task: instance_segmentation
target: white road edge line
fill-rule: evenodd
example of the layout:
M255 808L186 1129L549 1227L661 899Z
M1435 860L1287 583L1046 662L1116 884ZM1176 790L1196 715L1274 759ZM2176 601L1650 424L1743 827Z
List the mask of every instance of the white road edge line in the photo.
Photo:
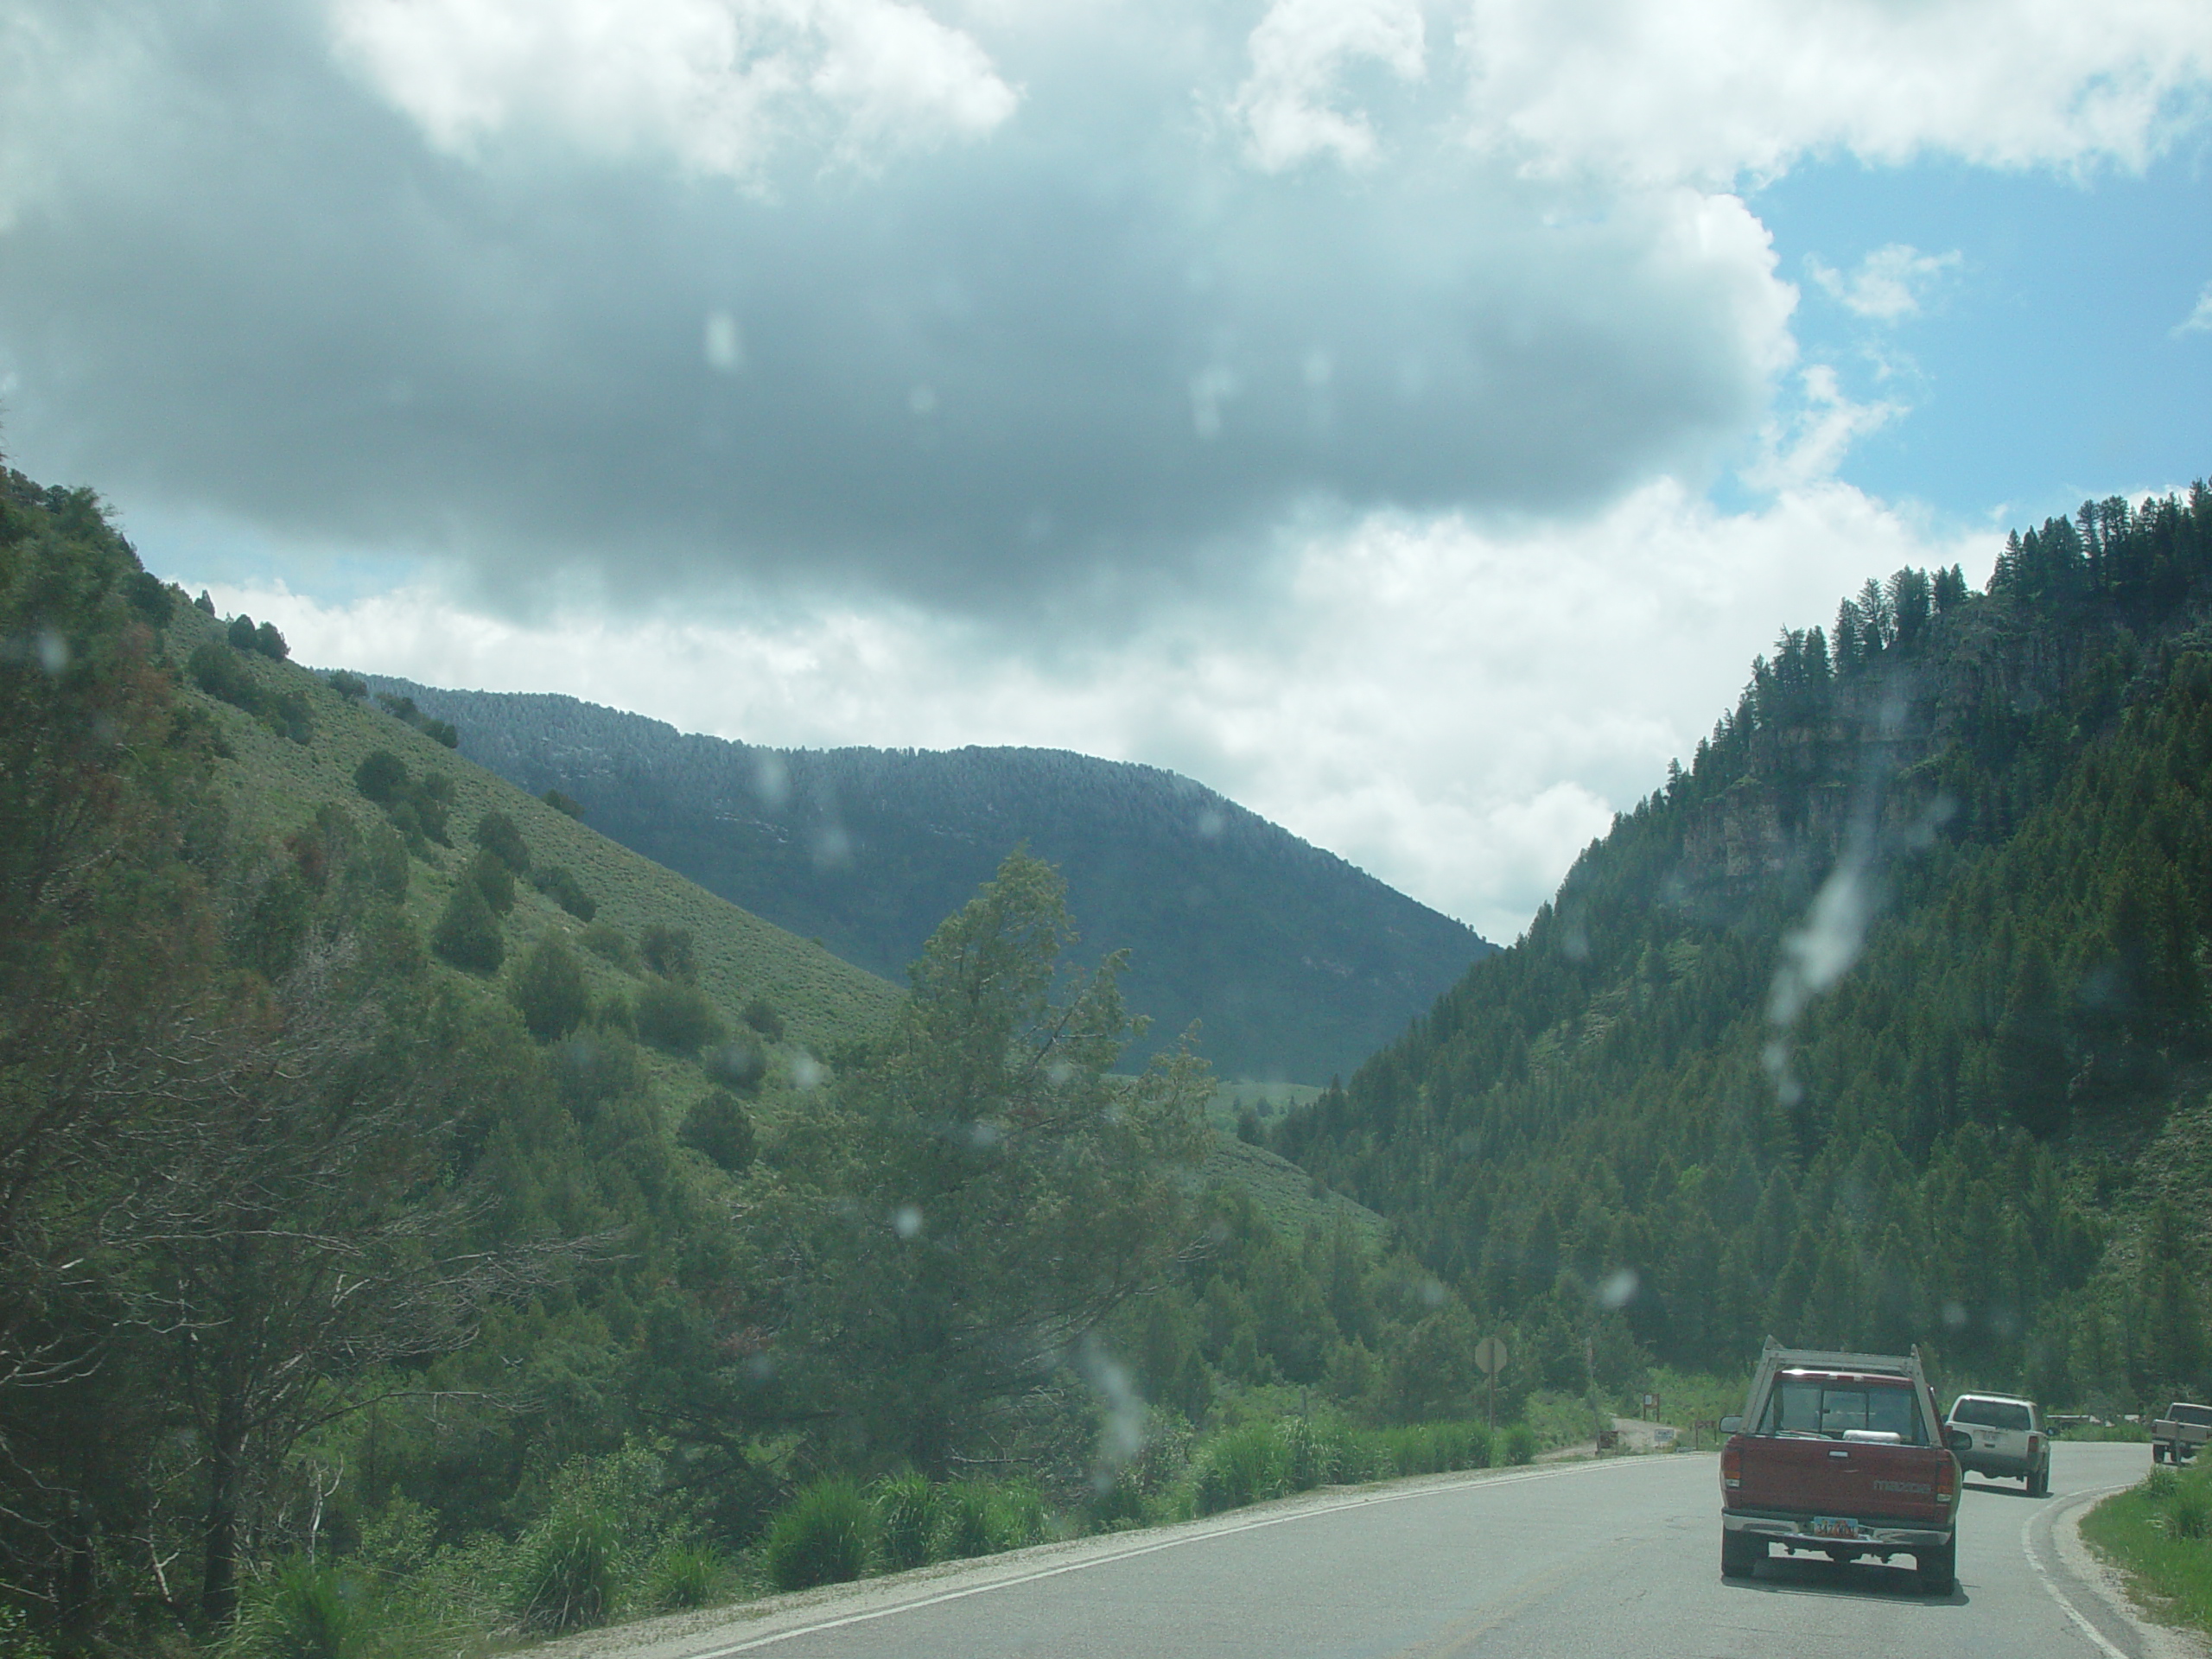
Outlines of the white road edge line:
M1637 1460L1619 1459L1605 1462L1593 1461L1382 1494L1252 1519L1233 1525L1209 1529L984 1584L950 1591L887 1607L825 1620L684 1656L684 1659L724 1659L804 1637L875 1621L975 1596L1020 1586L1060 1575L1134 1559L1164 1550L1355 1508L1457 1492L1472 1486L1498 1486L1626 1466ZM2127 1659L2127 1656L2114 1654L2112 1659Z
M2024 1522L2020 1536L2023 1554L2044 1587L2064 1613L2107 1659L2131 1659L2129 1656L2106 1638L2059 1587L2055 1579L2032 1548L2031 1532L2034 1524L2049 1512L2037 1510ZM2069 1497L2076 1501L2097 1498L2126 1489L2128 1482Z

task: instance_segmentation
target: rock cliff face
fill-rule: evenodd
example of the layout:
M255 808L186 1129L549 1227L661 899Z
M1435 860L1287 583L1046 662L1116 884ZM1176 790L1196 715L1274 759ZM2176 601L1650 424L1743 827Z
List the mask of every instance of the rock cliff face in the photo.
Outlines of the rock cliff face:
M2123 705L2134 672L2148 653L2189 643L2175 633L2145 640L2113 608L2085 603L2063 614L2005 599L1985 599L1955 614L1935 617L1910 654L1897 654L1856 675L1840 675L1795 719L1760 719L1755 683L1735 719L1753 723L1740 742L1741 770L1722 790L1691 806L1669 890L1675 901L1719 920L1756 896L1779 893L1789 902L1806 899L1850 849L1875 860L1908 850L1964 813L1979 817L1962 830L1978 839L2001 835L2026 802L1978 798L1954 757L1971 740L2014 741L2096 680L2109 681L2100 705L2108 717Z

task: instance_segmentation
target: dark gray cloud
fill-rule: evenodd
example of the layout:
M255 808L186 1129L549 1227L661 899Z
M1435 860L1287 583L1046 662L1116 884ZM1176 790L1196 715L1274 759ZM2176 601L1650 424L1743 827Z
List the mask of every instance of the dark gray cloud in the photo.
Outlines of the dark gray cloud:
M1757 417L1783 320L1754 225L1713 201L1666 190L1579 202L1481 160L1451 138L1451 74L1347 85L1378 142L1373 165L1347 168L1326 154L1272 175L1251 164L1231 111L1255 13L1084 15L1067 26L974 29L1021 103L993 130L848 164L796 144L749 181L700 174L648 149L599 151L519 123L449 154L335 55L324 12L273 1L208 7L31 3L0 66L10 182L0 235L0 354L12 452L149 505L205 509L285 536L447 553L517 599L565 566L637 598L710 591L719 578L855 582L953 610L1127 590L1244 557L1294 509L1573 509L1666 467L1699 467Z

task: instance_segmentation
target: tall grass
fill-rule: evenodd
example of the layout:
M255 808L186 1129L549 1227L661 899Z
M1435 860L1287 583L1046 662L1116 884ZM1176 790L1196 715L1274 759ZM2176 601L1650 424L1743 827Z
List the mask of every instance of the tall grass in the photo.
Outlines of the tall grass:
M940 1488L940 1510L934 1545L939 1559L958 1560L1016 1548L1043 1541L1048 1526L1041 1494L1026 1481L996 1483L982 1480L960 1480Z
M368 1621L361 1617L361 1586L330 1564L318 1564L302 1558L289 1563L247 1593L220 1651L221 1659L359 1659L367 1653Z
M516 1611L527 1629L560 1632L604 1624L616 1610L620 1582L617 1529L601 1505L580 1499L559 1505L523 1538L515 1589Z
M2212 1635L2212 1467L2180 1472L2159 1467L2141 1484L2097 1505L2081 1522L2084 1536L2117 1561L2147 1596L2169 1605L2178 1619Z
M704 1545L685 1544L669 1547L655 1557L646 1573L646 1599L651 1606L661 1611L684 1611L705 1606L715 1599L728 1575L728 1567L717 1552Z
M929 1562L941 1519L940 1489L918 1472L909 1471L880 1482L874 1490L874 1498L880 1552L885 1568L894 1572L910 1569Z
M873 1548L874 1514L860 1485L847 1479L827 1479L805 1489L772 1523L764 1555L770 1581L779 1590L796 1590L857 1579L867 1570Z

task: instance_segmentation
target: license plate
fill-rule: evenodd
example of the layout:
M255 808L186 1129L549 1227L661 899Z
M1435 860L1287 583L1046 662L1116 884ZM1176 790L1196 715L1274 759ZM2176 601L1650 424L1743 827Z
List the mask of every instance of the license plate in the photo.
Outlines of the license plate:
M1850 1518L1815 1516L1807 1529L1810 1535L1825 1538L1843 1539L1856 1539L1861 1535L1858 1522Z
M1985 1434L1978 1436L1980 1446L1984 1449L1993 1449L1997 1443L1996 1436L1993 1434Z

